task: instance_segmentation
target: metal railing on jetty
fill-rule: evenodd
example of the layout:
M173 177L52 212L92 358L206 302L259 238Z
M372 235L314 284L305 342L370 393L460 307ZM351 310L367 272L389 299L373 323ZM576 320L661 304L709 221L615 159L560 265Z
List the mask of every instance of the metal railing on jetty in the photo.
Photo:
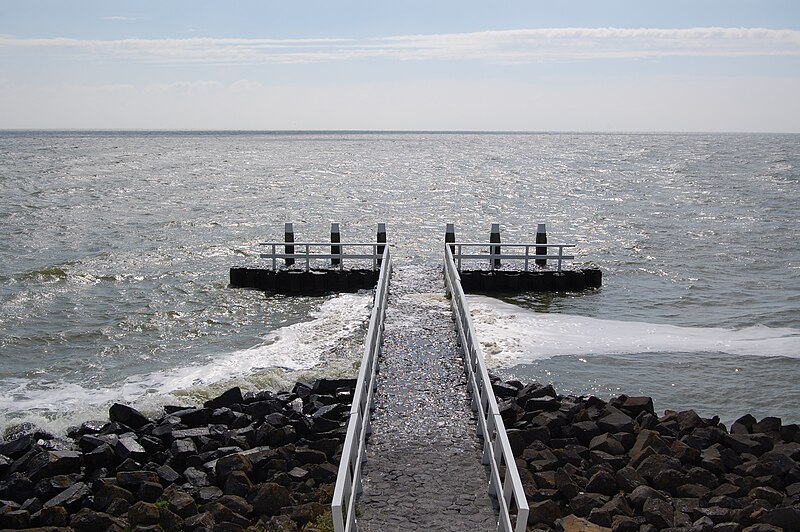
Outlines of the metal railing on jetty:
M528 271L530 262L533 261L542 264L540 261L554 260L557 264L556 271L561 272L563 261L576 259L573 255L564 255L564 248L576 247L576 244L540 244L518 243L502 243L505 253L501 253L501 246L497 243L465 243L458 242L447 244L456 250L452 252L457 271L462 271L462 260L477 260L484 261L489 260L492 272L498 265L498 261L505 260L519 260L524 261L524 271ZM484 253L464 253L462 248L474 248L485 249ZM557 248L557 254L542 254L541 250L547 248ZM535 248L535 252L531 254L531 248ZM512 249L512 252L508 252L508 248ZM521 250L515 252L513 250Z
M335 532L357 531L355 503L362 490L361 481L361 466L365 456L365 439L369 432L370 412L372 408L378 357L381 350L385 316L392 265L389 247L385 245L381 257L381 268L363 354L352 404L331 507Z
M333 245L329 242L320 243L316 242L307 243L301 242L288 244L284 242L263 242L258 245L271 247L271 252L259 254L261 258L271 259L272 269L277 269L279 259L283 259L288 267L292 265L297 261L305 262L304 271L311 270L311 261L324 261L343 270L345 261L367 260L371 261L373 271L378 269L381 265L381 258L387 243L337 243ZM362 248L371 248L371 253L345 253L343 249L351 247ZM334 252L311 252L316 248L340 248ZM278 252L278 246L289 248L282 253ZM297 247L301 248L299 252L294 251Z
M498 530L506 532L525 532L527 524L529 507L502 419L485 365L483 353L476 335L449 242L445 247L444 276L464 356L464 361L468 379L468 389L471 394L472 407L477 417L477 433L483 440L483 463L490 466L489 494L497 498L499 505ZM512 510L516 507L516 516L512 525Z

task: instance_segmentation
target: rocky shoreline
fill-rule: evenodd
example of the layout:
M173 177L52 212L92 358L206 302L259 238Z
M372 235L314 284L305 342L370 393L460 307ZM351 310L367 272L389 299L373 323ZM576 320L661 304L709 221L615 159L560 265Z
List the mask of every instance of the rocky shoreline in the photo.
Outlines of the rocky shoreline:
M717 418L703 419L693 411L667 412L658 418L651 398L620 396L607 402L592 396L561 396L551 386L494 379L493 386L530 505L529 530L603 530L647 532L658 530L677 530L733 532L800 530L800 431L797 424L782 424L780 418L768 417L759 421L748 414L726 427Z
M107 422L87 422L61 439L39 431L22 432L0 443L0 529L73 530L172 530L257 531L332 530L329 511L355 381L322 379L309 384L297 383L291 392L243 393L236 387L199 407L166 406L162 417L151 420L129 406L113 404ZM657 418L651 398L622 396L606 401L590 396L561 396L549 385L494 379L493 386L530 505L529 530L649 532L659 530L746 532L800 530L800 427L769 416L759 421L747 414L726 428L717 418L702 418L693 411L669 412Z
M214 531L328 529L330 507L355 381L351 379L321 379L309 384L297 383L291 392L243 393L235 387L200 407L166 406L162 417L151 420L129 406L114 403L109 410L109 422L89 422L69 431L67 439L40 432L25 432L0 442L0 529L77 530L210 530Z

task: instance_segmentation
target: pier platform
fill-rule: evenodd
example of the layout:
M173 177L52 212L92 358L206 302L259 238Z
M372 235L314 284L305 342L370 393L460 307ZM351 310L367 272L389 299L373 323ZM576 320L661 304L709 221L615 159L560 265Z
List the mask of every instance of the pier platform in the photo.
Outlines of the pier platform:
M364 531L381 531L390 530L485 531L497 529L497 515L487 491L487 472L481 461L481 442L476 436L476 424L470 407L463 364L440 271L433 268L407 266L395 269L387 310L385 329L372 417L372 433L367 442L367 457L363 470L363 493L359 501L358 529Z

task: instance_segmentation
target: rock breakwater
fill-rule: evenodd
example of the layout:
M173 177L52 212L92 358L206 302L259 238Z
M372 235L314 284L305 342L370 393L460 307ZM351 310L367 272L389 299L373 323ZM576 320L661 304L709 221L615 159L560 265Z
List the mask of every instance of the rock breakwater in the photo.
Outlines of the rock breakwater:
M620 396L609 401L590 396L561 396L550 385L494 380L493 386L530 505L529 529L603 530L648 532L653 530L744 531L800 530L800 431L796 424L782 424L780 418L768 417L759 421L747 414L727 428L716 418L703 418L693 411L668 411L657 417L651 397Z
M0 442L0 529L85 530L295 530L324 521L332 497L355 380L320 379L312 383L297 383L291 392L243 392L235 387L200 407L166 406L162 418L150 419L128 405L111 405L108 422L87 422L61 439L38 431L23 432Z

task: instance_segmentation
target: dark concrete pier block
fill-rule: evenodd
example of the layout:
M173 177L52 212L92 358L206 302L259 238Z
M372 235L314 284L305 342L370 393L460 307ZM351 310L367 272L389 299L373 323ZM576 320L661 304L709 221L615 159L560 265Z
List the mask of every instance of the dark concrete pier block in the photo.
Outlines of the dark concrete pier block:
M598 269L582 269L580 270L565 270L561 272L549 271L517 271L511 270L507 271L465 270L460 273L462 287L465 293L486 293L503 292L507 293L532 292L577 291L591 288L599 288L602 283L602 272Z
M354 292L363 289L372 289L376 286L379 275L379 270L354 269L340 270L273 270L246 268L230 268L230 286L234 288L248 288L289 295L322 295L327 293Z

